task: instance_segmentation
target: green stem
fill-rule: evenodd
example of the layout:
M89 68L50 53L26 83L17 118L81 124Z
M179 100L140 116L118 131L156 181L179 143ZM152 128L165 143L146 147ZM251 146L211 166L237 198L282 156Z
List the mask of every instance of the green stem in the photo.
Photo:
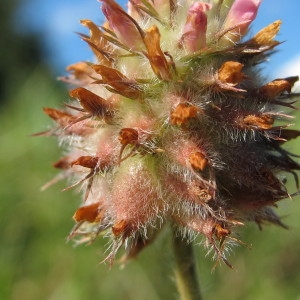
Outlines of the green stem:
M192 243L188 243L179 236L177 236L174 228L172 232L173 238L173 244L175 260L175 274L178 291L180 295L180 300L198 300L202 299L200 291L199 283L197 274L195 261L193 247Z

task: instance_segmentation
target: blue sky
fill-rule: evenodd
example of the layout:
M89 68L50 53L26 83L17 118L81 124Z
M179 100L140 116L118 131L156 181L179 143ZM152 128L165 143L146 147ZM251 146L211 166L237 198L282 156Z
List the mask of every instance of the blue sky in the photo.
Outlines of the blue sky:
M99 24L103 23L104 19L100 7L100 3L95 0L23 0L21 7L16 13L14 20L15 28L20 32L39 32L41 36L48 63L53 67L54 71L57 75L63 75L66 66L78 61L85 60L92 60L93 56L87 45L81 41L79 37L75 32L80 32L87 33L86 28L82 27L79 22L80 19L90 19ZM264 0L261 6L257 17L252 26L251 32L255 33L262 28L276 20L281 19L283 22L280 33L276 40L285 41L278 48L278 52L272 56L271 61L267 64L265 69L266 75L272 72L272 78L276 77L292 75L300 75L300 0ZM124 0L118 3L126 5Z

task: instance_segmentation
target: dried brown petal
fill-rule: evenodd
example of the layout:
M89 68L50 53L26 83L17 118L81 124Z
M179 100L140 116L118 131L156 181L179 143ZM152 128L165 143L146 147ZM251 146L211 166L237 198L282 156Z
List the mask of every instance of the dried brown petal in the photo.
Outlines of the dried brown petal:
M243 127L249 127L253 129L261 129L266 130L271 129L274 122L274 118L271 116L267 114L263 114L261 115L249 115L243 118L243 119L240 125Z
M57 123L63 127L67 126L76 119L76 117L70 114L56 109L50 108L43 108L44 112L51 118L57 122Z
M294 76L296 77L291 77L284 79L276 79L270 82L263 86L259 89L259 93L264 97L269 98L267 99L272 99L278 96L284 92L286 92L290 93L293 86L296 81L298 81L298 76Z
M142 90L139 84L134 80L128 78L116 69L112 68L102 65L94 65L93 68L95 72L102 76L102 80L98 80L94 82L96 83L105 84L109 85L112 89L108 88L110 90L126 97L133 99L137 99L141 98L142 94Z
M91 67L88 63L84 62L77 62L77 63L70 65L66 68L67 71L71 73L74 78L83 82L90 82L91 80L90 76L94 73Z
M277 35L280 29L280 27L282 23L280 20L278 20L267 26L258 32L249 42L251 44L253 44L261 46L274 46L278 44L278 42L276 41L274 41L275 36Z
M221 83L232 86L235 86L241 82L245 77L245 76L241 71L244 65L238 62L234 61L227 61L222 65L218 71L217 76L218 79Z
M125 238L129 235L130 235L133 230L133 226L129 222L125 220L122 220L116 223L112 226L112 230L113 234L117 237L121 235Z
M65 135L71 135L73 134L81 136L85 136L90 134L94 132L95 128L94 124L91 123L93 122L86 122L85 124L81 124L77 126L75 124L87 118L87 116L80 114L76 116L70 114L62 111L50 108L44 108L44 112L58 123L63 130ZM49 135L56 134L57 129L53 130L51 130L34 134L37 135ZM80 111L81 110L76 107L74 107L70 106L70 107Z
M172 77L171 74L169 65L164 54L161 49L160 44L160 33L157 27L155 25L146 30L144 38L144 42L148 52L144 54L148 57L152 69L159 79L170 81Z
M119 133L119 138L118 138L121 144L124 145L133 144L137 143L138 139L138 132L136 129L130 128L122 128Z
M72 161L71 165L79 165L84 167L93 169L97 167L99 164L99 158L94 156L80 156L80 157L73 161Z
M202 111L197 107L193 105L187 104L189 103L179 103L171 113L170 120L171 124L180 126L187 123L190 119L197 117L198 112Z
M79 208L75 213L73 217L74 220L78 222L85 221L92 223L94 222L98 222L102 217L101 217L103 213L100 211L101 203L102 202L97 202L89 205L86 205Z
M206 167L208 163L208 161L206 157L203 153L199 152L193 152L189 157L189 161L192 167L197 170L203 171Z
M64 156L66 157L63 157L53 164L53 167L58 169L62 169L65 170L70 168L71 166L71 161L69 156Z
M230 236L231 231L223 227L221 224L217 223L216 223L214 227L214 233L216 236L218 240L222 240L228 236L229 234Z
M112 55L113 49L108 41L104 38L104 34L103 33L98 26L95 25L92 21L88 20L81 20L81 24L89 28L90 32L90 37L86 36L83 36L83 39L90 45L91 49L94 53L100 62L104 64L111 65L112 59Z
M90 113L94 116L105 117L110 117L112 114L110 105L108 101L88 90L84 88L80 87L70 91L70 96L73 98L77 98L80 102L80 103L85 110Z

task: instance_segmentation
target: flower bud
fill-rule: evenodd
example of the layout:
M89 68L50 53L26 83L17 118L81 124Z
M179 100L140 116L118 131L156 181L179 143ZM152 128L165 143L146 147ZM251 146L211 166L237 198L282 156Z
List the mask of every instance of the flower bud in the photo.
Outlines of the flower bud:
M118 40L126 46L133 50L139 50L142 46L143 43L141 34L141 30L131 17L122 9L122 7L112 0L101 0L102 4L102 10L108 21L111 28L117 36Z
M242 36L246 34L249 26L256 17L258 10L262 0L235 0L229 11L227 16L223 25L223 29L226 33L228 30L228 34L224 35L227 36L234 42L238 42Z
M186 23L184 27L183 34L181 40L181 44L188 49L188 51L192 53L197 51L206 47L206 40L207 18L206 11L210 9L211 5L206 3L200 2L196 2L190 7L188 11Z

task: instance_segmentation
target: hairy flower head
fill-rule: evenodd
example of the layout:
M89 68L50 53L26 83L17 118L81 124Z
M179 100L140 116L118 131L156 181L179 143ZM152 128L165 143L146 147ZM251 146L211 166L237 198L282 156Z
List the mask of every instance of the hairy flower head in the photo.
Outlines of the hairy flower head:
M226 1L208 1L204 2L129 0L127 12L113 0L102 0L102 10L108 21L101 27L88 20L81 20L82 25L89 29L90 35L81 35L95 54L95 63L81 62L68 67L70 75L62 79L71 84L70 99L64 110L45 108L45 113L55 121L57 127L43 134L56 136L69 152L53 166L61 170L60 178L70 178L74 181L66 190L79 185L83 187L83 203L73 216L77 223L69 237L79 236L84 241L94 240L100 234L109 235L113 241L108 259L113 259L120 246L126 245L127 257L132 257L153 240L159 230L167 223L172 223L185 238L192 239L198 235L203 236L205 246L214 250L216 258L228 264L225 254L228 245L240 242L236 237L237 228L248 221L255 221L260 228L266 222L286 227L273 210L279 200L292 196L285 187L284 173L294 174L298 188L298 180L295 171L300 169L300 165L293 160L291 154L282 148L286 142L299 136L300 132L289 128L289 115L282 112L283 108L294 109L295 96L291 90L298 77L281 78L268 82L261 78L258 67L279 43L274 39L280 28L281 21L273 22L247 41L243 39L248 27L255 17L261 1L235 0L229 8Z

